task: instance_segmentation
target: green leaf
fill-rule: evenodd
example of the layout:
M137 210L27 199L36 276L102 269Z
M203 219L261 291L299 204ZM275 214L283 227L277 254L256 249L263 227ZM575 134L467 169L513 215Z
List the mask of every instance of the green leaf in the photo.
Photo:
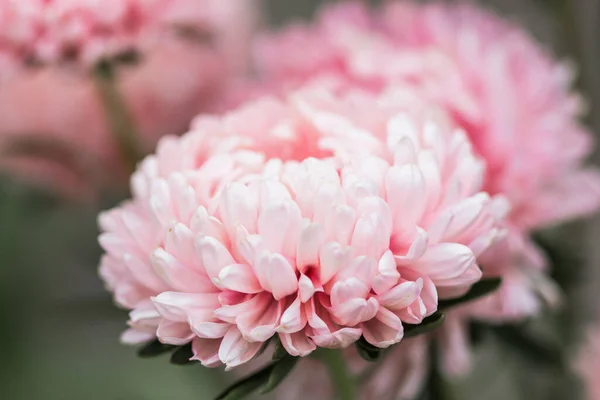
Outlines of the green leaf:
M380 358L382 350L372 345L365 340L362 336L355 344L358 354L365 360L371 362L375 362Z
M272 363L262 369L251 375L235 383L218 396L215 400L236 400L241 399L249 395L268 382L271 373L276 364Z
M475 300L484 296L498 289L501 284L502 280L501 278L487 278L489 279L484 279L474 284L468 292L463 296L455 299L443 300L439 301L438 306L438 310L445 310L449 308Z
M242 399L262 387L261 393L267 393L275 389L285 378L292 370L300 358L287 355L272 363L251 375L235 383L218 396L215 400L233 400Z
M438 311L432 315L424 319L421 324L416 325L408 324L404 326L404 337L412 337L431 332L432 331L442 324L445 318L444 314Z
M171 357L170 362L176 365L188 365L196 363L196 360L189 360L193 355L192 347L191 343L186 344L186 345L178 347L174 352Z
M148 358L158 356L171 351L176 347L171 345L161 343L157 340L149 343L143 346L138 352L138 356L144 358Z
M276 388L287 376L292 370L295 366L299 359L299 357L295 357L288 354L288 355L280 359L275 365L270 374L266 383L262 388L261 393L264 394L270 392Z
M273 352L272 359L274 361L278 361L290 354L285 350L285 349L281 343L278 339L275 342L275 348Z

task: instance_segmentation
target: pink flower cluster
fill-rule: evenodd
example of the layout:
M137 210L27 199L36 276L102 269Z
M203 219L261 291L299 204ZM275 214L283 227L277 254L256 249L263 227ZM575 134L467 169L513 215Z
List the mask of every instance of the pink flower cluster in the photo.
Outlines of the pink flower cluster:
M475 259L503 234L498 224L508 209L503 198L492 198L480 189L485 167L474 155L465 134L431 109L403 105L394 93L379 97L359 93L338 98L321 91L299 91L284 101L263 99L219 118L200 116L182 139L164 138L156 155L146 159L132 179L133 200L101 216L101 244L106 251L100 272L121 305L132 310L126 341L142 341L157 337L164 343L180 345L192 341L196 358L208 366L224 364L231 368L251 360L271 337L277 336L290 355L305 356L318 347L343 348L363 337L373 345L385 348L403 339L403 324L417 324L436 311L438 298L456 297L466 292L482 275Z

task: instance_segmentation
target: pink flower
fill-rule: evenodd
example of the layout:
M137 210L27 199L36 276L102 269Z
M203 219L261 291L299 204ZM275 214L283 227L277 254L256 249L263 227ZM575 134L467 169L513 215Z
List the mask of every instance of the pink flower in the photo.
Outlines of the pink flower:
M124 307L133 308L130 323L135 330L129 335L155 334L162 342L179 345L193 341L196 358L209 367L222 363L231 368L249 361L271 337L277 336L287 351L294 356L306 356L317 347L338 348L347 346L362 336L373 345L384 348L402 340L404 323L417 324L437 309L437 298L461 295L482 276L474 257L492 244L501 233L497 226L506 208L502 199L493 199L479 190L484 167L474 156L463 133L425 113L414 116L394 102L365 95L341 100L321 92L300 92L286 102L264 99L220 118L199 117L190 132L181 138L162 142L157 157L151 157L134 177L134 204L139 216L134 223L126 206L113 211L101 221L104 232L100 239L107 253L101 272L115 293L135 294L135 301L119 301ZM128 267L129 254L138 254L142 262Z

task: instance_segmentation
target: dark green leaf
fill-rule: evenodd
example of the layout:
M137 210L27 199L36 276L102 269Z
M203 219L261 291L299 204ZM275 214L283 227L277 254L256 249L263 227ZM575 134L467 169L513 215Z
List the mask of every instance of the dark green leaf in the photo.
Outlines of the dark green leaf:
M424 319L421 324L416 325L408 324L404 326L404 337L412 337L431 332L432 331L442 324L445 318L444 314L440 312L437 312L432 315Z
M215 400L234 400L241 399L249 395L268 382L271 373L276 364L274 363L267 366L253 374L235 383L218 396Z
M288 355L281 358L274 366L270 374L266 383L262 388L261 393L267 393L275 389L287 376L292 370L298 361L300 357L294 357L288 354Z
M172 351L175 347L175 346L164 344L156 340L143 346L138 352L138 356L145 358L153 357Z
M251 375L235 383L218 396L215 400L234 400L241 399L249 395L253 392L262 387L261 393L267 393L275 389L285 378L291 371L300 358L287 354L276 361L268 365Z
M272 356L272 360L274 361L278 361L288 355L288 353L283 346L279 340L277 339L275 342L275 349Z
M374 346L369 343L362 337L354 344L357 350L359 355L366 361L373 362L377 361L380 357L381 353L381 349Z
M468 292L463 296L458 298L446 300L439 301L438 305L438 309L443 310L480 298L498 289L502 282L501 278L487 278L489 279L484 279L474 284Z
M174 352L171 357L170 362L177 365L188 365L192 364L196 362L195 360L189 360L193 355L192 347L191 343L186 344L186 345L178 347Z

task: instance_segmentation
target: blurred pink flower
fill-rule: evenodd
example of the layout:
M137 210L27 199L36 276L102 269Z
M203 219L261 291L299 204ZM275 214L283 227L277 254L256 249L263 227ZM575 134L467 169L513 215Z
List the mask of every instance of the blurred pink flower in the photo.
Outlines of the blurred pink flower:
M482 276L474 258L500 237L499 220L506 211L505 202L479 191L483 169L463 134L427 112L413 114L390 99L359 95L339 99L319 90L293 94L286 103L265 98L221 117L200 116L182 139L163 139L156 155L149 158L132 179L135 200L102 216L100 241L107 252L100 271L122 306L132 310L128 338L149 338L155 333L161 342L179 345L193 340L196 358L209 367L222 363L232 368L249 360L276 334L288 353L303 357L318 347L344 348L361 337L382 349L402 340L404 323L417 324L437 309L437 298L460 295ZM264 162L261 172L255 168Z
M6 53L22 63L51 63L76 60L89 65L104 57L110 57L124 51L137 50L141 46L141 42L159 33L163 15L168 9L169 3L178 0L10 0L2 2L0 10L0 20L3 27L0 37L0 51Z
M0 85L0 167L24 178L62 191L71 196L91 195L99 186L125 182L124 163L113 136L93 81L85 75L60 66L48 66L43 68L26 69ZM192 38L186 40L172 35L157 39L137 64L119 67L117 85L132 118L145 152L150 152L161 135L183 133L197 112L214 108L228 80L242 74L247 62L247 43L255 26L254 0L214 1L186 1L177 1L179 7L187 6L184 14L180 8L171 9L173 14L164 16L204 30L210 34L210 43ZM34 143L41 152L14 151L14 146L21 147L23 142ZM231 7L225 7L230 3L236 3Z

